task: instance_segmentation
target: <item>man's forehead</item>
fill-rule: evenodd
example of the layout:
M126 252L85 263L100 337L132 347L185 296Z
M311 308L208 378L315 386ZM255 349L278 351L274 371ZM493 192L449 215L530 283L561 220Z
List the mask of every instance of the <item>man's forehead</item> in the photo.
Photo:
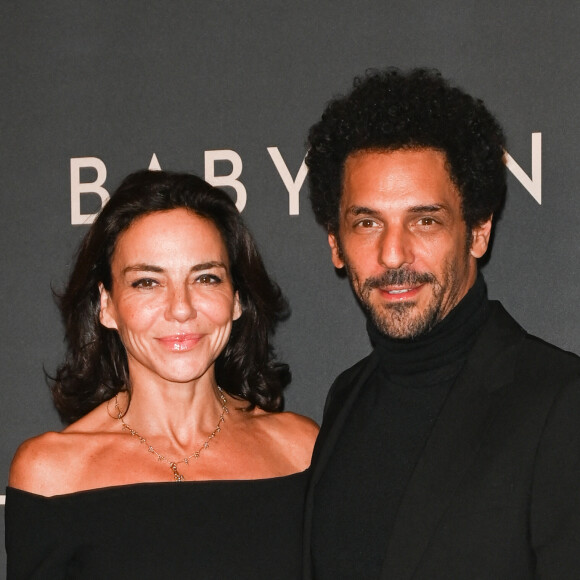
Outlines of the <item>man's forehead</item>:
M448 204L440 203L442 204L411 205L406 206L405 208L409 213L416 214L428 213L437 214L448 212L452 209ZM344 208L344 213L354 216L368 215L371 216L380 214L380 210L378 208L361 205L352 204Z
M393 150L363 150L352 153L346 160L343 174L341 198L341 211L350 211L352 207L357 211L365 207L372 210L380 203L392 203L402 207L447 206L461 204L460 194L449 173L445 154L437 149L425 148L406 148Z

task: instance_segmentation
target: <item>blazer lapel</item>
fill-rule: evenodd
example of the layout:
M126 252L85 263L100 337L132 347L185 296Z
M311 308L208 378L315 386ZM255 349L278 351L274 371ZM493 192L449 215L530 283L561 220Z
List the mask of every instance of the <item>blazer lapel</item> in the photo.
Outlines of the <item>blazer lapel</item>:
M401 502L387 550L382 575L383 579L407 580L412 577L423 555L463 476L476 456L486 431L497 409L502 387L513 380L514 353L525 334L498 303L492 303L492 312L464 368L450 392L425 448L417 464Z

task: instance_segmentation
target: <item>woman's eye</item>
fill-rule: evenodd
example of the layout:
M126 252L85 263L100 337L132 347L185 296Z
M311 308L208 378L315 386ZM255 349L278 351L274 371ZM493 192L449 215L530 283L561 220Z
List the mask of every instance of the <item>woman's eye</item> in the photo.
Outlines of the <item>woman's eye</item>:
M199 283L206 285L213 284L217 284L221 282L221 279L217 276L213 274L202 274L195 280Z
M157 281L149 278L144 278L135 281L130 285L134 288L151 288L157 285Z

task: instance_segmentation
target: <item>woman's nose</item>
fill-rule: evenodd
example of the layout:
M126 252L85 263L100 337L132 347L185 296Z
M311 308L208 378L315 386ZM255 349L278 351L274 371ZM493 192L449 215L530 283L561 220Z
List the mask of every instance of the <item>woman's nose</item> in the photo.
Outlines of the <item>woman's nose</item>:
M184 286L177 288L171 288L169 291L167 312L168 318L180 321L184 321L196 317L196 310L194 305L193 294L192 290Z

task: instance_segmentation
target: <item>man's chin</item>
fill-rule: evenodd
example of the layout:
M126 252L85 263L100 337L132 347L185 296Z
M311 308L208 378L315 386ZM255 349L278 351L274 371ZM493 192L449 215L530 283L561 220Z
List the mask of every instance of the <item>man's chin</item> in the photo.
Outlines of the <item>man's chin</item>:
M374 324L381 333L388 337L393 339L410 340L416 339L430 331L436 323L436 316L434 312L420 313L418 312L414 303L408 302L400 302L398 303L385 305L378 311L374 308L369 312Z

